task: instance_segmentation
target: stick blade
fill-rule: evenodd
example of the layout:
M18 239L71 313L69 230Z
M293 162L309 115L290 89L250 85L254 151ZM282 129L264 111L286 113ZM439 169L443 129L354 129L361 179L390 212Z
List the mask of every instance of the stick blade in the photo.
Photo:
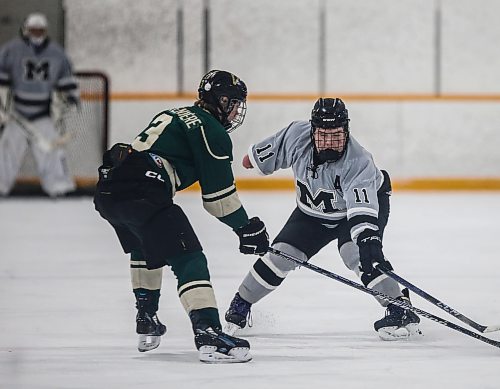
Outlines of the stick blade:
M500 330L500 325L494 325L490 326L486 327L486 329L482 332L485 333L486 333L498 331Z

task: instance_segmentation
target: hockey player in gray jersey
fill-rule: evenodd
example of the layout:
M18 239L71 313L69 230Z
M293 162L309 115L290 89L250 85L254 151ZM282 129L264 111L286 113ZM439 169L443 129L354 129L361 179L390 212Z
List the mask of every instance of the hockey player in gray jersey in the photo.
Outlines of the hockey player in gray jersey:
M360 277L364 285L392 297L409 301L407 290L402 291L397 283L376 269L377 265L392 271L392 265L385 259L382 249L383 232L388 220L391 185L388 173L377 168L371 155L350 135L348 111L341 99L321 98L314 105L310 121L295 121L277 133L250 147L249 152L243 159L243 167L254 168L261 174L268 175L279 169L292 168L297 192L297 206L274 241L272 247L305 261L309 260L321 249L333 240L337 240L338 250L346 266ZM257 260L241 284L226 313L227 331L231 333L246 326L250 313L251 305L259 301L281 284L289 272L295 269L297 265L273 254L269 253ZM405 338L421 332L418 327L419 317L409 310L379 300L380 305L387 307L385 317L375 322L374 326L380 337L385 340Z
M78 86L72 72L70 63L62 48L47 36L48 23L44 14L32 13L26 19L21 30L21 36L8 42L0 48L0 87L8 88L13 101L12 112L9 112L8 101L0 102L7 121L0 139L0 195L7 195L12 188L28 147L30 145L41 180L42 189L51 196L63 195L75 189L75 184L66 165L65 152L61 147L42 147L43 143L36 140L44 140L45 145L55 143L60 136L51 117L52 99L53 92L57 92L68 107L72 107L78 104L79 100Z

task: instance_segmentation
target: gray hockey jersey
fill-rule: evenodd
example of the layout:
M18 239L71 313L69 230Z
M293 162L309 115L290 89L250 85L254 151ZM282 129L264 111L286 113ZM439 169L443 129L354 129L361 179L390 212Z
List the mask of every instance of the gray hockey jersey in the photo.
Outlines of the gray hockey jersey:
M49 115L52 91L58 91L71 96L74 101L78 100L78 88L76 80L73 76L70 63L62 48L57 43L47 40L41 47L36 48L25 39L17 38L6 43L0 50L0 85L7 86L11 89L15 110L28 119L34 119L38 117Z
M347 217L352 238L355 242L357 237L364 229L378 230L377 220L379 208L377 194L377 190L381 187L384 178L381 172L375 165L371 154L367 151L350 135L346 151L338 161L319 165L313 175L313 145L311 137L311 124L307 121L295 121L275 134L250 147L248 155L252 164L261 174L268 175L279 169L292 168L296 187L296 200L298 208L307 215L321 219L324 225L334 227L343 219Z

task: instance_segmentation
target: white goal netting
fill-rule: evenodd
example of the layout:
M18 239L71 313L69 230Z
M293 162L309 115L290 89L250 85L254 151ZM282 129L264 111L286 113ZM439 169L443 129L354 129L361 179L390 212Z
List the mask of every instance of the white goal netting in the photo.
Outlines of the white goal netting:
M102 155L107 146L108 132L108 110L109 96L108 79L104 74L95 72L75 72L79 83L81 98L80 110L72 109L63 114L60 121L55 118L62 136L69 131L68 141L62 146L67 150L68 167L74 176L79 189L91 190L97 180L97 169L101 162ZM16 189L38 187L39 182L35 163L30 151L28 151L18 176Z

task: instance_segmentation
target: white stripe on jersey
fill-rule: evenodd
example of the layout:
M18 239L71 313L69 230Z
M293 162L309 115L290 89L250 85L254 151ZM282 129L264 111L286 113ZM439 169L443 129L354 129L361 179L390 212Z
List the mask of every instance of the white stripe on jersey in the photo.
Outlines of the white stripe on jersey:
M356 241L357 236L363 231L369 229L373 230L374 231L378 231L378 226L376 226L372 224L367 223L363 223L356 226L358 227L354 229L351 229L351 237L353 241Z
M345 210L332 213L325 213L321 211L315 210L307 206L299 201L297 201L297 205L303 210L304 210L306 214L313 214L317 216L319 216L324 219L332 220L336 221L346 217L347 213Z
M225 194L234 190L235 188L235 184L231 185L231 186L220 191L208 194L202 195L203 198L208 200L209 199L215 198Z
M51 92L28 92L24 91L16 90L15 95L24 100L33 100L38 101L38 100L42 101L47 100L51 97Z
M363 207L354 207L356 208L352 208L347 211L347 215L349 218L353 215L358 214L368 214L373 216L378 217L378 212L375 210L371 208Z
M61 78L57 83L58 86L61 87L65 86L66 85L77 84L77 82L76 78L72 77L63 77L65 78Z
M265 176L266 174L261 170L259 165L255 159L254 157L253 150L254 145L250 145L250 146L248 149L248 156L250 161L252 165L255 169L259 175Z
M212 215L218 218L226 216L238 210L242 205L239 199L238 194L235 190L233 193L227 196L214 201L207 201L205 196L203 196L203 206L205 210Z
M225 159L229 159L229 156L218 156L213 153L209 146L208 141L206 137L204 126L200 126L200 130L203 137L206 148L210 155L215 159L221 160Z

